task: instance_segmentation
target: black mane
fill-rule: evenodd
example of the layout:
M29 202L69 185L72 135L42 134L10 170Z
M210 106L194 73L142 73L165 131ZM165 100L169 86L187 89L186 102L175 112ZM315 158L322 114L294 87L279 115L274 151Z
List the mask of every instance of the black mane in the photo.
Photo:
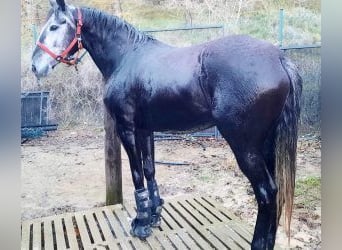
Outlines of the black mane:
M123 20L118 17L96 9L92 8L85 7L81 9L84 13L85 22L90 26L94 26L99 27L105 31L109 31L108 35L113 35L110 33L116 33L121 30L126 30L127 34L127 38L135 43L139 44L144 43L151 40L156 40L152 36L136 29L135 27Z

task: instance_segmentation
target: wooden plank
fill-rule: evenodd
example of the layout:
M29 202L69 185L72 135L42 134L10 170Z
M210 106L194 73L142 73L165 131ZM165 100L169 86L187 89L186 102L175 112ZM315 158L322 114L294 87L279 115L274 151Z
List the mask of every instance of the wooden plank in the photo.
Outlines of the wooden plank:
M239 225L239 223L234 222L236 221L233 221L225 223L230 227L248 242L251 243L253 236L253 234L249 231Z
M21 249L24 250L29 250L30 240L30 225L31 225L30 221L26 221L22 223L21 230Z
M179 236L178 236L176 232L170 232L166 235L167 237L172 243L175 247L177 249L186 249L187 247L183 242Z
M87 222L90 229L90 231L94 241L94 243L103 243L103 239L102 238L98 227L93 215L93 212L85 212L84 214L86 217Z
M199 221L204 225L211 225L212 223L205 217L201 214L195 209L188 204L185 200L181 201L178 201L178 204L182 206L183 206L184 210L188 211L188 213L190 213Z
M228 211L228 209L223 206L219 204L211 198L209 197L201 197L202 200L213 205L218 210L222 212L232 220L240 222L242 222L241 219L240 219L232 213L233 212Z
M177 224L177 223L169 214L164 208L161 214L162 218L171 226L173 230L177 230L182 228ZM161 227L163 231L165 231L172 230L168 227L170 226L164 225L162 223Z
M216 217L223 222L230 221L230 219L229 219L220 213L216 208L212 206L204 200L201 198L195 198L197 199L193 199L195 200L199 203L210 213L215 217Z
M139 239L131 237L130 240L131 243L133 244L134 248L139 250L141 249L145 250L146 249L150 249L148 250L152 249L149 244L145 241L142 241Z
M201 199L195 199L212 213L219 218L226 224L234 227L235 230L239 230L239 233L240 231L242 235L244 235L246 239L249 239L253 235L248 226L235 216L233 215L229 212L227 212L227 209L222 206L218 205L217 202L216 202L209 198L205 197L205 198L201 197ZM220 213L220 211L222 211L228 216L233 219L231 220L227 218L227 217ZM213 203L214 207L207 202L206 200L208 200L212 205Z
M44 225L44 248L47 249L54 249L54 243L52 229L52 220L50 219L43 221Z
M113 240L115 239L109 227L108 223L105 218L102 212L102 210L99 210L95 212L96 217L101 229L106 242L112 243L116 242Z
M54 220L54 224L55 232L56 237L57 249L66 249L66 243L65 241L63 228L62 223L62 218L61 216L57 216Z
M121 237L116 239L115 238L110 229L106 219L105 218L102 212L103 210L102 211L98 211L96 212L96 216L101 228L104 235L106 241L109 245L113 246L117 246L117 245L119 242L123 249L131 249L131 247L128 242L124 234L121 234ZM111 222L109 221L114 231L118 231L120 229L118 228L115 230ZM111 213L112 217L111 220L113 221L117 220L115 218ZM104 211L108 219L109 220L110 220L109 217L105 211ZM108 211L106 212L110 213L112 212ZM121 228L120 232L122 230ZM116 236L118 236L117 233Z
M250 243L235 231L231 226L225 225L226 226L222 227L223 233L229 235L230 239L231 238L244 249L250 247Z
M182 227L186 229L186 230L196 241L202 248L203 249L212 249L212 248L208 242L203 239L186 221L172 208L168 202L167 201L164 205L164 207L174 219L178 221Z
M221 249L225 249L226 247L217 239L210 233L197 221L191 216L187 216L190 214L188 212L177 203L172 203L172 204L176 210L177 209L183 216L185 216L187 222L194 228L196 228L196 231L202 235L216 247L216 248Z
M174 210L179 212L181 214L186 218L185 220L191 225L195 228L201 227L202 226L200 222L195 219L191 213L187 211L182 207L177 203L179 202L173 202L169 204L174 208Z
M199 248L196 244L194 240L190 238L189 234L187 233L185 229L176 230L178 235L184 243L188 248L189 249L197 249Z
M84 223L83 213L77 213L79 212L75 213L75 217L78 229L79 229L80 236L81 238L82 244L85 249L93 247L88 233L87 230L85 222Z
M238 218L230 212L226 208L222 206L217 204L218 203L209 198L205 197L206 198L200 197L202 198L197 198L195 199L213 214L226 223L229 223L233 221L237 227L239 227L243 230L252 234L252 230L251 229L247 224L243 222ZM207 202L209 202L215 206L211 205ZM222 213L226 214L226 216L222 214ZM229 218L233 218L234 219L229 219Z
M42 238L41 223L40 221L36 221L32 224L33 226L33 237L32 242L33 240L32 248L33 250L37 250L42 248Z
M71 249L78 249L78 244L76 234L72 220L72 216L70 215L64 217L64 221L66 229L68 240L70 248ZM78 231L77 233L79 233Z
M236 226L236 228L240 228L240 230L242 230L249 233L249 234L253 235L253 231L254 231L248 224L243 222L239 219L234 219L226 222L229 223L234 223ZM228 209L220 209L219 211L225 214L226 214L227 210Z
M224 242L224 245L231 249L242 249L231 237L232 236L228 233L229 231L229 229L221 226L215 226L207 228L210 230L211 234L212 233L223 242ZM246 249L247 249L251 246L247 246L248 247L243 249ZM241 239L238 240L241 241Z
M113 207L109 208L110 207L105 207L103 210L105 213L112 227L117 238L122 238L126 237L122 228L118 220L114 217L113 212L114 211L118 210L117 209L113 210ZM127 234L127 231L126 232Z
M152 248L150 249L162 249L162 246L159 240L159 239L156 238L156 235L153 234L149 237L145 239L147 240L145 240L147 244Z
M214 216L210 213L202 206L199 204L193 199L188 199L186 202L190 203L193 207L195 207L198 211L202 213L203 215L204 216L213 223L221 223L221 222L218 218Z
M146 239L149 240L149 238L152 238L152 240L154 235L155 237L161 245L164 248L168 250L171 249L175 249L172 245L170 241L165 234L160 233L160 231L158 232L153 232L151 236Z
M202 204L209 208L214 206L217 211L220 211L216 215L221 218L223 217L226 221L226 224L230 226L236 233L241 234L250 244L253 237L253 229L247 224L243 222L236 216L230 212L229 213L228 209L219 204L211 198L207 197L201 197L201 199L196 199ZM227 217L231 218L231 220L227 220ZM209 205L210 202L213 206ZM277 246L275 246L276 250ZM225 214L226 216L222 215ZM220 213L222 212L223 214Z
M165 232L166 231L172 230L173 229L170 225L165 219L166 218L161 215L160 220L161 218L161 222L159 227L157 228L160 230Z

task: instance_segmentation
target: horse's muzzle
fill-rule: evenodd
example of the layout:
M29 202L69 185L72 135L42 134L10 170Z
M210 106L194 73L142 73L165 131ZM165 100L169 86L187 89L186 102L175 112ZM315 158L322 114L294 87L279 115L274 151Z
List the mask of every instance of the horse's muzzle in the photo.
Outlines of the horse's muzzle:
M32 72L34 73L38 80L39 79L43 77L46 77L48 74L50 70L50 66L46 65L47 66L40 67L37 65L33 63L31 67Z

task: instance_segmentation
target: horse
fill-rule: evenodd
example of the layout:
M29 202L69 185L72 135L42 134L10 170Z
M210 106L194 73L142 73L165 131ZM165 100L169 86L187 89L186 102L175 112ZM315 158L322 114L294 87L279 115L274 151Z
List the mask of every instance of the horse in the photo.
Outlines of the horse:
M176 47L168 45L136 29L124 20L95 9L83 7L79 8L66 4L64 0L50 0L51 8L32 55L32 70L37 78L44 77L59 63L76 64L80 49L86 49L102 74L105 81L103 101L108 112L115 121L119 137L128 156L133 181L137 213L131 224L131 234L141 239L149 237L152 233L152 228L160 226L162 209L164 201L160 196L155 175L154 150L154 139L153 135L154 131L191 132L215 126L232 149L239 167L252 186L258 206L258 213L251 245L251 249L273 249L282 209L284 210L285 227L289 233L292 212L295 181L297 139L302 81L297 68L276 45L244 35L234 35L188 47Z

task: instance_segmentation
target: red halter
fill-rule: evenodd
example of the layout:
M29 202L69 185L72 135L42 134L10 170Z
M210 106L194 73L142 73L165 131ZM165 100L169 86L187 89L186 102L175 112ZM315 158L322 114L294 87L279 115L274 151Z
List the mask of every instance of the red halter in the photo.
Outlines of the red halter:
M59 55L58 55L51 51L48 47L41 43L42 42L37 41L37 46L38 46L44 51L57 61L65 63L69 65L74 65L78 63L78 57L81 49L83 48L81 36L81 29L83 24L82 19L82 14L79 8L77 8L78 14L77 26L76 31L75 37L71 42L69 46ZM67 58L68 54L72 48L73 48L76 43L78 43L78 50L76 55L74 59L69 59Z

